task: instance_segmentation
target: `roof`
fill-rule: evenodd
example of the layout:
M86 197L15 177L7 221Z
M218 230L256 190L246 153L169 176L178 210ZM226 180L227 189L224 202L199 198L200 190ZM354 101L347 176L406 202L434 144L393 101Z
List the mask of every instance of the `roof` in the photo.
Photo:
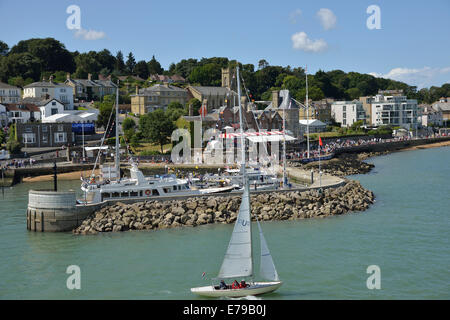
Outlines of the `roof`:
M315 119L307 120L302 120L304 119L300 120L299 119L299 124L301 125L318 126L326 126L326 124L319 120Z
M39 107L34 104L28 103L17 103L13 104L4 104L4 107L5 105L7 111L16 111L35 112L40 112L40 111Z
M185 89L170 85L168 85L154 84L156 85L146 88L139 89L139 95L152 95L156 93L157 92L165 91L166 92L170 91L171 92L186 92L186 90Z
M28 85L24 86L24 88L44 87L67 87L67 85L63 83L58 83L51 81L41 81L39 82L35 82Z
M203 86L190 86L187 88L191 88L193 89L202 95L225 95L232 92L229 88L223 87Z
M10 85L6 83L0 82L0 88L9 89L19 89L18 87Z
M21 100L20 103L31 104L33 104L39 107L47 105L49 103L54 100L55 101L63 105L65 104L63 103L57 99L53 98L45 99L46 98L30 97L26 97Z
M450 102L436 102L432 104L433 108L438 109L444 111L450 111Z

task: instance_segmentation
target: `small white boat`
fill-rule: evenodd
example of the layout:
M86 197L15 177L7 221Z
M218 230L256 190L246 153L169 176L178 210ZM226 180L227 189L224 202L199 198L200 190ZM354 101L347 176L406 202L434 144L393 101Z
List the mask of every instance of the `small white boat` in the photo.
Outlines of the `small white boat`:
M198 295L209 297L234 297L253 296L266 293L272 292L278 289L282 285L282 281L274 281L272 282L253 282L249 284L249 287L240 289L219 289L219 286L208 286L193 288L190 291Z

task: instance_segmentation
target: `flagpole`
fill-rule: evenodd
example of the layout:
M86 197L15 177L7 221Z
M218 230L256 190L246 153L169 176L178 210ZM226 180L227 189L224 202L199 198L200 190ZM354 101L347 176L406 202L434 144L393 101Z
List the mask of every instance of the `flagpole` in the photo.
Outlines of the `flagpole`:
M321 169L321 146L322 142L319 134L319 186L321 189L321 174L322 176Z

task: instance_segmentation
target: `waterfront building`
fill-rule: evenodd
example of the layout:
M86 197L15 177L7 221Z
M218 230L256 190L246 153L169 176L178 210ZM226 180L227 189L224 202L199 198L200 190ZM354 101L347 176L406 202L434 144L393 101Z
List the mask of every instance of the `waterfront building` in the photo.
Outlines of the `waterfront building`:
M19 102L21 96L20 95L20 88L1 82L0 83L0 103L15 103Z
M274 110L279 114L281 119L285 116L286 131L290 134L296 138L300 138L299 117L299 105L291 98L289 90L273 90L272 93L272 101L265 110Z
M167 84L156 84L155 86L140 89L136 86L136 94L131 95L131 112L137 115L142 115L153 111L157 109L161 109L166 110L169 104L173 102L178 102L185 106L187 99L187 91L182 88Z
M193 98L195 98L202 102L207 104L207 109L209 113L214 109L216 109L227 104L233 106L238 104L237 97L237 93L227 87L200 86L187 86L187 92L188 96L187 97L188 101Z
M72 79L69 72L67 74L67 78L65 84L72 87L73 96L79 100L100 100L106 95L111 95L115 94L117 86L114 82L111 81L111 75L107 78L103 78L99 80L93 80L90 72L88 75L88 79Z
M416 127L418 123L418 107L417 100L413 99L407 99L407 97L402 95L396 95L386 96L379 94L373 98L371 106L371 113L372 115L371 124L375 126L385 125L402 126L407 129L412 129Z
M14 123L18 124L19 123L33 122L41 120L41 111L37 105L30 103L15 103L13 104L5 104L7 116L7 120L9 124Z
M33 123L30 122L26 123L17 123L15 127L17 139L23 143L25 147L58 147L75 142L75 136L72 130L72 123Z
M73 92L73 88L70 86L63 83L59 83L53 82L53 77L50 77L49 81L44 80L39 82L35 82L24 87L23 98L31 98L56 99L64 104L64 110L74 110Z
M422 125L423 126L442 126L444 121L443 120L443 114L441 110L435 110L432 106L428 105L420 105L419 108L420 112L419 119L418 123Z
M443 119L446 123L449 119L450 121L450 97L441 97L440 99L432 104L432 108L435 110L438 110L442 112L443 116Z
M50 116L57 114L59 114L64 112L64 104L60 101L56 99L52 98L51 99L33 98L25 98L20 101L20 102L24 104L31 104L35 105L40 109L41 115L40 119L42 120Z
M173 76L164 75L152 74L154 75L150 75L149 79L152 81L154 81L166 83L184 83L187 81L182 76L178 75L171 75Z
M331 105L335 99L327 98L317 101L310 101L307 109L306 106L302 106L299 110L299 120L315 119L327 124L331 122L332 117L331 116Z
M366 123L366 113L363 107L363 102L356 100L351 101L336 101L332 103L331 110L331 115L337 123L340 123L342 127L349 127L356 122L362 120L365 125Z

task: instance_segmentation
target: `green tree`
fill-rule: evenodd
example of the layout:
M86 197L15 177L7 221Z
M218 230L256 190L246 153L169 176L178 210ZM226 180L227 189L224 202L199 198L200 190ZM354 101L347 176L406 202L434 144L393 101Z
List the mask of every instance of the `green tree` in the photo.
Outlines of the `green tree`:
M115 100L115 96L113 95L107 95L103 97L103 102L95 102L95 107L99 109L99 114L96 123L98 127L102 127L106 129L107 125L108 125L108 121L111 117L112 119L111 123L114 121L115 117L115 110L114 106Z
M131 118L125 118L123 122L122 123L122 127L124 131L131 129L133 129L137 126L136 125L135 121Z
M34 81L38 81L41 73L41 63L39 59L29 53L11 53L4 57L0 61L0 78L5 82L12 77L32 78Z
M221 67L216 64L208 64L194 68L189 76L189 81L192 83L198 83L204 86L217 86L221 85Z
M154 55L153 55L151 60L148 63L148 71L150 75L157 74L162 74L164 70L163 69L161 66L161 65L156 59Z
M346 98L350 100L358 99L362 96L361 93L360 89L356 88L350 88L345 91Z
M153 143L158 143L161 148L161 153L163 153L163 146L171 141L170 138L172 133L176 128L173 122L163 110L159 109L140 117L139 125L143 136Z
M260 60L258 63L258 67L259 69L263 69L269 66L269 63L264 59Z
M0 40L0 56L6 56L8 54L9 50L9 46L4 42Z
M135 66L136 66L136 62L134 56L132 52L131 51L128 55L126 63L126 69L128 73L129 74L133 74Z
M137 62L134 68L134 73L140 77L144 79L147 79L149 76L149 71L147 63L143 60L142 60L138 62Z
M124 71L125 70L125 66L123 53L119 50L116 55L115 68L114 68L116 71L120 73Z
M54 71L59 70L67 72L75 72L75 62L71 53L66 49L64 44L53 38L34 38L27 40L22 40L16 45L12 47L9 54L19 54L28 53L39 61L40 67L40 72L47 71ZM20 74L15 74L16 76L20 75L25 78L27 78Z

